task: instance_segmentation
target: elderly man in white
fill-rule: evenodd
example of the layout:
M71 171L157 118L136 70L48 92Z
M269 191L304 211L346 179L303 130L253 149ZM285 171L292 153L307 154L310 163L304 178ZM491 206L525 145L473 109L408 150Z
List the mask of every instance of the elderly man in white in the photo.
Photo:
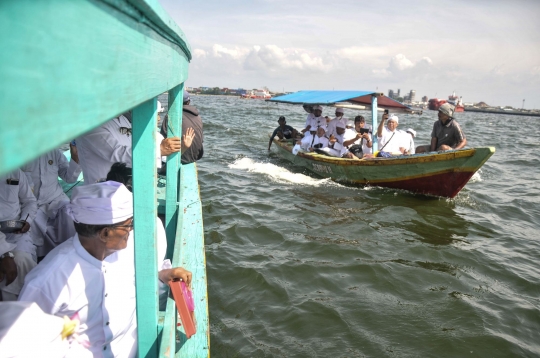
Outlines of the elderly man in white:
M399 123L399 118L395 115L390 116L386 113L382 115L382 119L378 127L377 135L379 142L379 152L388 152L394 155L401 155L405 153L408 142L408 140L401 131L397 130ZM387 118L388 120L387 126L383 126Z
M0 221L17 220L26 220L25 224L20 231L2 234L0 240L0 289L3 301L10 301L17 300L17 297L23 285L25 276L37 264L36 247L35 248L30 232L37 210L37 203L36 199L32 193L26 177L22 171L18 169L10 173L4 175L0 175Z
M92 184L104 179L112 165L117 162L124 162L131 166L132 164L132 127L130 119L130 112L126 112L76 139L76 144L84 179L84 184ZM158 168L161 168L161 157L170 155L181 150L181 142L179 137L165 138L157 131L157 142L161 144L156 148L156 153Z
M69 203L69 199L58 182L58 176L68 183L75 183L81 171L78 161L77 149L70 144L71 158L69 163L61 150L56 149L23 166L21 169L27 177L33 192L37 200L38 209L31 234L33 241L37 248L37 257L43 257L55 247L75 234L73 222L64 209L65 205Z
M137 353L137 331L135 287L133 228L133 202L131 192L122 184L109 181L75 188L68 208L75 223L76 235L57 247L28 275L23 289L19 297L20 301L36 302L45 313L70 317L77 312L81 323L79 333L80 337L90 342L90 351L96 356L111 357L115 356L128 357L135 357ZM189 287L191 283L191 273L181 268L163 268L168 262L158 263L158 276L160 281L165 282L175 279L183 279Z
M336 108L335 113L335 118L332 119L328 124L326 131L326 135L328 138L332 135L336 135L337 131L336 132L336 127L337 123L341 123L346 127L348 120L347 118L344 118L344 109L342 108Z

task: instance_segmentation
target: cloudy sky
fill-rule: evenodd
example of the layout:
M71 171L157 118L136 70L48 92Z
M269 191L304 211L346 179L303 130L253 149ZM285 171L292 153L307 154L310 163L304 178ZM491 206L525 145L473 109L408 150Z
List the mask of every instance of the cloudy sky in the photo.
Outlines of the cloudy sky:
M331 2L297 0L201 1L159 0L163 6L184 31L191 45L193 55L187 85L197 87L261 88L266 85L272 91L284 91L335 89L378 90L387 94L388 89L401 89L401 94L414 88L417 98L423 96L445 98L455 90L465 103L483 101L491 105L509 105L520 108L525 98L525 108L540 108L540 0L517 0L431 1L382 1L338 0Z

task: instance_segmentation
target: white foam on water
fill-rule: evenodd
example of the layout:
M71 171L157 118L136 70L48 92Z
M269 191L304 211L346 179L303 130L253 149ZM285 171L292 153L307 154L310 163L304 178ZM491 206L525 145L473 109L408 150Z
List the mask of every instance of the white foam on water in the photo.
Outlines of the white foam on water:
M271 178L272 180L283 183L288 183L312 186L317 186L329 184L335 184L329 179L316 179L300 173L293 173L284 168L278 166L270 163L256 162L249 158L244 157L236 160L233 164L229 164L229 168L233 169L246 170L250 172L263 174Z
M482 182L483 180L480 174L481 170L479 170L473 175L469 181L469 183Z

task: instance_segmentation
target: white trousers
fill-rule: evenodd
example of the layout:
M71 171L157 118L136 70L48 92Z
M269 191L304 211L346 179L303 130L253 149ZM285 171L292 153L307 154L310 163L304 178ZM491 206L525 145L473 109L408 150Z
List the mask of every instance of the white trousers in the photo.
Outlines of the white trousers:
M2 301L16 301L21 290L24 284L24 280L27 274L37 265L31 256L31 255L26 252L20 251L16 249L13 252L14 256L14 260L17 267L17 277L10 285L6 286L6 280L5 276L3 280L0 284L0 290L2 294Z

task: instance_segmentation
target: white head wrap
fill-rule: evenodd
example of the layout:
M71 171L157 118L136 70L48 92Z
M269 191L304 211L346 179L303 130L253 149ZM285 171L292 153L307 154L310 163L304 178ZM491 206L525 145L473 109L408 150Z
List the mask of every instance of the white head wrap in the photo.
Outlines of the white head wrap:
M133 216L133 201L132 194L123 184L112 181L108 181L84 186L79 186L74 189L71 199L71 203L67 205L68 213L75 222L93 225L110 225L127 220Z
M388 121L395 121L397 125L399 123L399 119L398 116L394 115L391 115L388 119Z

